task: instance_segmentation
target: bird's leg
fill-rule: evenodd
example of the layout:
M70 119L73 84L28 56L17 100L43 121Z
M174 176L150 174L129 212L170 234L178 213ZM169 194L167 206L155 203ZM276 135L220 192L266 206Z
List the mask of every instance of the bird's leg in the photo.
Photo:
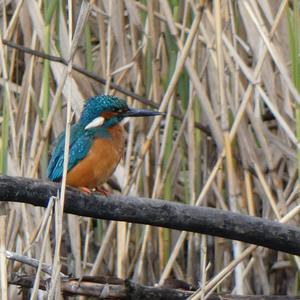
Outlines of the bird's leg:
M78 187L80 190L89 194L93 193L92 192L92 190L91 190L87 187Z
M97 192L106 197L107 197L112 193L110 192L103 187L102 186L100 187L97 186L95 189L96 191Z
M80 190L86 193L91 194L93 192L97 192L101 194L102 195L106 196L106 197L110 195L111 193L108 191L103 187L97 187L93 189L89 189L88 187L78 187Z

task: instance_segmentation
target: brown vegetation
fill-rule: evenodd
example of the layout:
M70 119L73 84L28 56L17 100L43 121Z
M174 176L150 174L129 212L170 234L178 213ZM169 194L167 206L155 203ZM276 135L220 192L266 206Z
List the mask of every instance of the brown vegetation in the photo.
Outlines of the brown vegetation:
M114 176L114 187L119 186L122 194L179 201L185 204L207 206L290 224L297 225L299 208L298 188L300 157L299 145L300 135L299 1L275 0L154 1L104 1L57 1L14 0L1 2L0 63L1 74L0 127L0 172L15 176L44 178L52 142L71 120L78 118L85 99L96 94L116 94L135 107L149 106L166 112L166 117L153 120L131 120L125 124L127 132L127 148L125 156ZM298 294L299 257L221 238L160 228L62 214L65 195L63 189L54 211L21 203L1 203L0 230L0 261L2 298L17 299L18 289L14 286L5 287L15 271L35 279L31 299L37 297L39 285L49 279L48 298L59 297L60 274L102 276L114 276L144 285L162 284L171 278L184 281L198 290L190 299L204 298L212 292L232 292L236 294ZM53 268L51 277L40 268L33 269L23 264L6 260L5 250L40 260Z

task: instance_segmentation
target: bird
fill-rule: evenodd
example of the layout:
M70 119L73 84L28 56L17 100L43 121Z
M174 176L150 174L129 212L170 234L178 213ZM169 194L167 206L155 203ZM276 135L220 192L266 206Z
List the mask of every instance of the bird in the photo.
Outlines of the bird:
M143 109L136 109L129 107L125 101L115 96L107 95L97 95L88 99L85 103L80 117L78 122L71 126L70 133L69 158L67 167L66 184L83 190L87 192L98 188L111 177L123 155L125 146L125 132L123 127L120 123L125 117L150 117L164 114L162 112ZM63 173L65 138L66 134L64 130L59 136L51 154L47 170L47 176L51 181L58 182L62 180Z

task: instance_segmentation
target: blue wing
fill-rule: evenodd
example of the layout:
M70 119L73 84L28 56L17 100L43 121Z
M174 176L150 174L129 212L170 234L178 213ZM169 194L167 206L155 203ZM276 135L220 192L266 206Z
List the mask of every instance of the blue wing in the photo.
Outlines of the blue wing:
M79 124L76 124L71 127L70 138L70 145L68 167L68 172L81 160L86 156L91 147L93 138L90 136L85 135L84 131ZM54 181L58 181L62 178L63 170L64 153L65 137L65 131L58 137L56 145L51 155L51 159L48 166L47 172L47 176L50 180Z

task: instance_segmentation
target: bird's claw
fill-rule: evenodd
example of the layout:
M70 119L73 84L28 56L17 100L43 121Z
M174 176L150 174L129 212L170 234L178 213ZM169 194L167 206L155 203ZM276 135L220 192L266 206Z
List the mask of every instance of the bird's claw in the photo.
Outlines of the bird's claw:
M102 187L96 187L96 189L95 189L97 193L98 193L106 197L107 197L112 193L108 191L104 188Z

